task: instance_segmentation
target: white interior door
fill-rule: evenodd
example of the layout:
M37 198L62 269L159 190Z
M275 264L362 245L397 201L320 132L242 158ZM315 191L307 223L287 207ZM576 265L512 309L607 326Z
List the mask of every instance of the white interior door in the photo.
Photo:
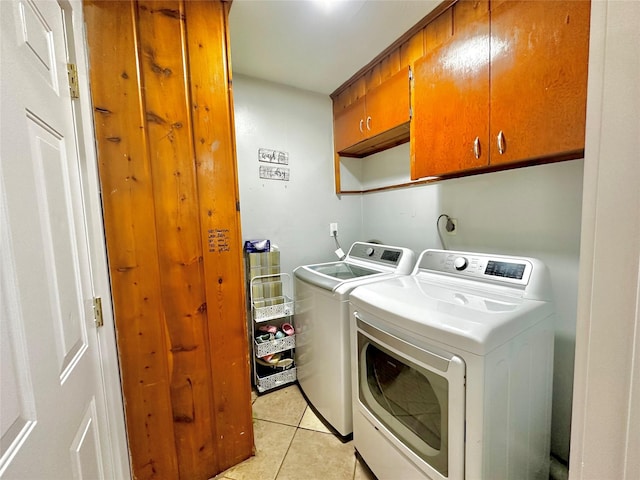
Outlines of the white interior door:
M110 427L101 361L99 336L94 322L93 307L94 294L83 191L81 161L73 107L69 91L66 65L75 45L70 18L74 6L49 0L0 1L2 53L1 65L0 235L0 298L1 346L0 477L21 479L98 479L119 477L110 437L120 429Z

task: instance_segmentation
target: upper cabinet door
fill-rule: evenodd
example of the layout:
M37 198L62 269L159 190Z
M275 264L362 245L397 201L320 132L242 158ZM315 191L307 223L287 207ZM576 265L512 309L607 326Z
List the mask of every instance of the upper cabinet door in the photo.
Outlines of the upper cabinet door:
M415 156L412 160L412 179L467 170L487 165L489 154L488 142L489 134L489 93L490 29L488 1L475 2L461 1L453 6L453 20L447 27L453 30L453 35L448 42L432 50L416 62L414 68L414 115L413 136Z
M366 99L366 112L365 125L367 137L371 137L377 135L410 121L410 91L409 66L406 66L376 87L367 92Z
M343 151L345 149L360 142L366 138L365 127L366 116L365 109L365 98L361 97L343 109L334 114L334 145L337 152Z
M410 89L409 68L408 64L383 82L367 91L365 95L358 98L346 107L334 110L334 144L336 152L343 156L352 157L363 157L409 141L410 107Z
M502 1L491 1L491 120L490 163L494 165L569 153L584 149L590 6L588 1Z

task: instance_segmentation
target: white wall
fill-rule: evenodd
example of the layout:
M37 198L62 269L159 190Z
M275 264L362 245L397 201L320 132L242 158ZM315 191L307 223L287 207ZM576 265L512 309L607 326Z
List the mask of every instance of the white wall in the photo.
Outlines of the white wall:
M456 236L443 235L447 248L462 250L537 257L546 263L551 273L556 311L556 344L554 367L554 391L552 431L552 452L568 461L576 326L577 284L580 242L583 160L570 161L448 180L426 185L363 195L363 236L378 239L385 243L403 245L419 252L427 248L442 248L436 229L436 220L442 212L459 220ZM409 161L404 149L385 152L387 163L396 164Z
M361 199L357 196L337 197L334 192L332 117L332 101L326 96L237 75L233 80L236 137L243 239L268 238L281 249L282 272L290 272L300 265L336 260L334 239L329 235L329 222L339 223L339 238L344 250L359 237L361 230ZM283 151L289 153L290 181L259 179L258 148Z
M569 449L581 212L583 160L579 160L448 180L426 185L359 195L335 196L333 183L332 124L331 102L327 97L244 77L234 77L234 88L243 238L269 238L281 247L284 271L290 271L298 265L335 259L333 242L328 233L328 222L339 221L341 243L345 251L353 241L375 239L387 244L407 246L418 253L427 248L441 248L435 224L438 214L445 213L459 220L458 235L445 237L448 248L539 257L548 265L552 276L557 316L552 443L552 451L566 461ZM343 160L343 188L359 188L384 185L390 179L401 184L409 179L409 150L407 144L362 160ZM260 147L289 151L291 181L259 180L257 152Z

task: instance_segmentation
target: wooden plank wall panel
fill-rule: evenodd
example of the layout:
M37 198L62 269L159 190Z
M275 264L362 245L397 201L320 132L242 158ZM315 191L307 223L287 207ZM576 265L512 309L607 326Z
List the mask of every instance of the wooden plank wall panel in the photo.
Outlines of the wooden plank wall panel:
M85 9L91 66L90 71L105 220L132 469L135 478L205 480L251 456L253 451L249 363L232 108L227 71L227 4L219 1L149 0L103 1L85 0Z
M153 183L161 292L169 346L168 356L172 413L180 478L207 478L217 467L213 441L211 378L208 371L209 357L206 346L207 330L206 302L203 278L196 181L186 73L185 42L185 18L181 2L177 0L163 1L138 1L140 65L145 89L145 113L148 131L149 154Z
M253 448L252 422L249 377L249 353L246 345L247 337L242 260L242 239L240 229L238 184L230 92L229 68L219 68L228 64L227 10L231 3L207 2L186 2L186 15L189 20L187 32L190 72L190 81L202 241L210 341L211 349L211 373L214 379L214 394L217 452L221 471L250 456Z
M134 474L138 478L178 478L172 420L166 413L171 411L166 343L161 296L152 184L148 155L143 103L135 48L137 31L134 5L128 2L110 2L90 1L85 3L84 12L90 49L91 81L108 253L116 320L116 327L126 410L127 430Z

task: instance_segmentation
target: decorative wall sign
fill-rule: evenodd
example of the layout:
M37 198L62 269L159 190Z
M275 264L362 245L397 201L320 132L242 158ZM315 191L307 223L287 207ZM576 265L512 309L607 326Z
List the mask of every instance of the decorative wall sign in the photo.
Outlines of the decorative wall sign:
M258 153L258 160L261 162L272 163L284 165L288 165L288 153L280 151L267 149L263 148L259 148Z
M259 168L259 177L263 179L268 179L285 181L289 181L290 169L288 168L271 166L261 165Z

